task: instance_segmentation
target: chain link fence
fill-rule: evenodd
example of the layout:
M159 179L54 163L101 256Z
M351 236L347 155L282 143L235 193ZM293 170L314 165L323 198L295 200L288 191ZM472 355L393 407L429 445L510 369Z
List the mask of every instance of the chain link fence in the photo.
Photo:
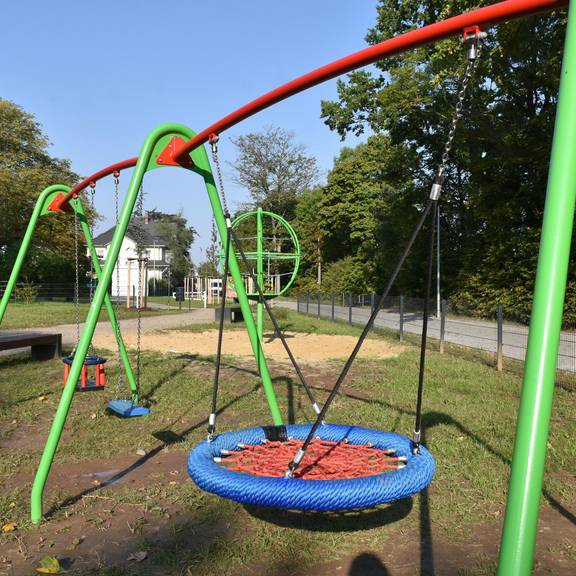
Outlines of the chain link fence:
M452 306L449 301L442 301L439 316L435 306L428 323L428 334L432 340L431 345L443 353L447 346L452 345L480 351L493 355L494 363L498 370L502 370L505 363L523 363L525 357L528 338L528 326L517 321L512 317L507 317L505 308L495 304L492 318L481 319L462 314L462 306ZM379 298L376 294L327 294L310 293L297 295L296 302L283 302L282 305L294 308L301 313L321 318L363 326L367 322L372 310ZM386 299L374 322L375 327L392 331L401 340L419 341L422 329L423 309L423 300L400 295ZM557 363L558 371L573 376L576 372L576 330L573 328L562 330Z

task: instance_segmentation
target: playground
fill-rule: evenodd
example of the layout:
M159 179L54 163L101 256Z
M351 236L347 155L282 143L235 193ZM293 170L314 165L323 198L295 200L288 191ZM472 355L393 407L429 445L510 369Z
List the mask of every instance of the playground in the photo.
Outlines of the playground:
M56 556L71 574L299 574L478 574L493 574L506 495L506 473L512 453L511 437L506 432L513 422L521 378L468 359L429 353L429 406L426 416L426 444L444 463L426 494L364 512L332 514L290 512L237 504L200 491L188 479L185 454L206 435L206 408L211 392L206 383L213 375L215 355L144 351L142 393L153 409L147 418L122 420L104 410L113 391L76 397L46 491L47 522L37 529L28 522L27 503L36 462L60 396L61 361L42 362L42 380L35 377L41 366L24 358L2 358L0 376L5 395L2 410L2 484L1 517L17 524L19 530L2 536L0 551L4 573L29 574L44 556ZM576 501L574 448L566 439L575 433L572 415L576 407L573 390L557 388L549 454L534 574L570 574L574 573L576 532L572 514ZM386 420L398 432L409 427L413 417L413 383L418 371L418 352L415 346L402 347L377 333L367 343L385 343L397 351L391 358L360 358L335 404L332 418L337 422L357 418L370 427ZM222 365L221 411L218 420L223 430L254 426L260 421L263 392L253 358L226 355ZM307 396L285 360L269 361L279 402L287 423L311 421ZM303 368L322 402L344 360L310 360L303 354ZM336 329L330 322L290 314L281 320L283 326L335 339L359 335L360 329L342 324L336 330L344 335L327 336ZM5 386L12 381L29 381L30 386ZM203 329L203 324L191 325L190 334ZM118 367L110 367L110 379Z
M571 247L576 199L576 74L576 17L573 4L560 0L507 0L412 26L399 11L400 27L390 36L380 10L384 38L371 37L370 46L310 71L252 100L196 132L185 124L163 123L148 132L136 156L106 166L83 178L71 172L69 161L54 164L59 182L46 178L26 207L26 222L12 228L6 216L0 322L4 337L0 365L0 576L36 573L103 576L170 575L373 575L519 576L576 573L576 396L570 373L559 377L557 363L567 293L573 294ZM240 168L231 180L224 166L225 132L266 109L343 74L367 90L382 88L389 78L370 83L359 69L433 46L451 38L435 55L459 72L433 86L443 129L424 127L434 152L407 133L395 149L391 101L373 105L391 113L378 136L389 158L375 152L367 174L342 193L343 176L336 167L353 153L343 147L324 188L313 188L315 165L297 145L292 151L311 171L299 190L287 196L281 178L263 194L243 180ZM498 99L502 78L491 77L485 66L497 65L506 43L489 33L494 27L551 11L563 14L547 24L566 39L563 52L557 51L559 86L532 108L556 106L547 182L537 173L542 204L514 228L510 215L492 221L491 203L529 173L524 166L490 188L490 178L507 155L494 140L478 147L473 135ZM455 344L444 353L446 315L440 289L440 213L459 202L462 219L445 217L444 226L462 227L452 236L458 245L474 235L512 243L507 265L519 270L497 286L512 304L520 297L530 305L530 324L522 375L499 364L496 372L484 351L470 352ZM211 242L202 265L193 266L190 250L197 232L180 213L146 208L148 186L171 170L192 181L210 209ZM335 318L335 294L331 296L331 323L320 318L324 258L361 239L363 249L329 262L327 283L356 277L357 283L383 269L361 325L355 327L350 296L347 321ZM417 337L404 339L404 298L399 331L379 328L376 320L388 301L404 288L424 295ZM39 277L68 275L65 301L42 303L27 270ZM277 300L293 296L299 281L317 287L317 319ZM323 101L323 117L331 129L361 133L352 115ZM473 298L495 299L489 274L461 281ZM248 187L253 203L230 202L229 181ZM390 84L401 83L424 68L417 64L410 71L390 72ZM96 234L99 201L108 212L109 228ZM488 214L472 234L465 225L483 209ZM253 151L267 163L268 148L252 140ZM339 83L340 104L358 100ZM240 152L255 135L230 138ZM148 300L150 286L165 294L169 301ZM359 208L345 197L368 192ZM480 244L472 244L467 259L480 259ZM502 308L499 303L498 343L502 349ZM439 341L433 339L434 296ZM56 238L62 242L52 253L44 247ZM13 353L24 341L32 353ZM286 153L279 164L297 165ZM525 281L505 292L517 276ZM255 175L268 186L269 173ZM470 145L464 154L459 137Z

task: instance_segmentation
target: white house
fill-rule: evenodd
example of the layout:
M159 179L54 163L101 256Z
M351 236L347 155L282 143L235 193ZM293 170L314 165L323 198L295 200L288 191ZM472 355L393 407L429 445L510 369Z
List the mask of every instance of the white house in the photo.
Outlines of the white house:
M159 221L150 221L147 214L140 220L135 218L131 221L122 244L117 264L112 275L111 294L113 298L119 296L125 299L128 294L137 295L138 291L138 263L137 244L136 239L141 235L144 249L142 256L147 260L142 265L144 269L143 278L143 297L148 295L148 285L169 278L172 254L159 230ZM101 265L105 262L112 240L115 228L113 227L94 238L93 242Z

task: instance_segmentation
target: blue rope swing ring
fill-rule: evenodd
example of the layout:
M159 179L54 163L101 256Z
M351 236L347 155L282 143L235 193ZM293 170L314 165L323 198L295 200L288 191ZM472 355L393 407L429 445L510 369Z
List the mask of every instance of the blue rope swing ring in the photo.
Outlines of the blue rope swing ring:
M317 430L317 436L322 440L332 442L344 442L354 445L369 445L378 450L391 450L405 463L404 467L373 475L335 480L322 480L261 476L232 470L222 465L221 460L223 454L241 451L243 445L259 445L271 439L267 428L258 427L221 434L209 442L205 440L190 452L188 460L188 472L196 484L204 490L243 504L247 504L294 510L329 511L364 509L406 498L419 492L428 486L434 475L435 463L431 453L422 446L419 454L412 454L412 441L398 434L349 425L324 424ZM304 441L312 425L289 425L284 428L288 437Z

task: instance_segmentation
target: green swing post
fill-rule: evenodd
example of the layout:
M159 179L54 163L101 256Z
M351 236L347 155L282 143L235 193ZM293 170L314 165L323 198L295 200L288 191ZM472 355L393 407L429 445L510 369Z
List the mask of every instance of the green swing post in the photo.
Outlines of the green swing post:
M552 404L558 351L573 225L576 194L576 95L576 5L570 3L551 158L530 328L510 481L509 493L503 529L498 572L498 576L516 576L529 575L532 570Z
M33 523L39 523L42 518L42 508L43 492L75 390L75 384L79 378L85 356L94 333L100 310L104 302L121 247L132 215L144 174L149 170L161 167L165 164L158 163L158 156L167 148L174 137L189 139L195 135L191 130L183 126L172 124L168 124L155 129L144 142L133 174L111 243L107 258L90 307L76 352L49 434L34 481L31 494L31 518ZM193 170L203 176L221 239L226 237L226 223L205 149L201 147L194 150L191 154L194 165ZM258 359L259 349L256 329L244 288L235 254L230 252L230 269L233 280L238 289L237 294L244 316L254 354ZM265 360L263 357L261 377L266 395L272 414L274 424L279 425L283 423Z
M257 208L257 273L256 275L258 284L264 293L265 290L263 283L264 276L263 271L263 217L262 208ZM257 330L258 338L262 348L263 336L264 331L263 327L264 319L264 304L259 297L257 303ZM260 370L260 354L258 359L259 363L258 366Z

